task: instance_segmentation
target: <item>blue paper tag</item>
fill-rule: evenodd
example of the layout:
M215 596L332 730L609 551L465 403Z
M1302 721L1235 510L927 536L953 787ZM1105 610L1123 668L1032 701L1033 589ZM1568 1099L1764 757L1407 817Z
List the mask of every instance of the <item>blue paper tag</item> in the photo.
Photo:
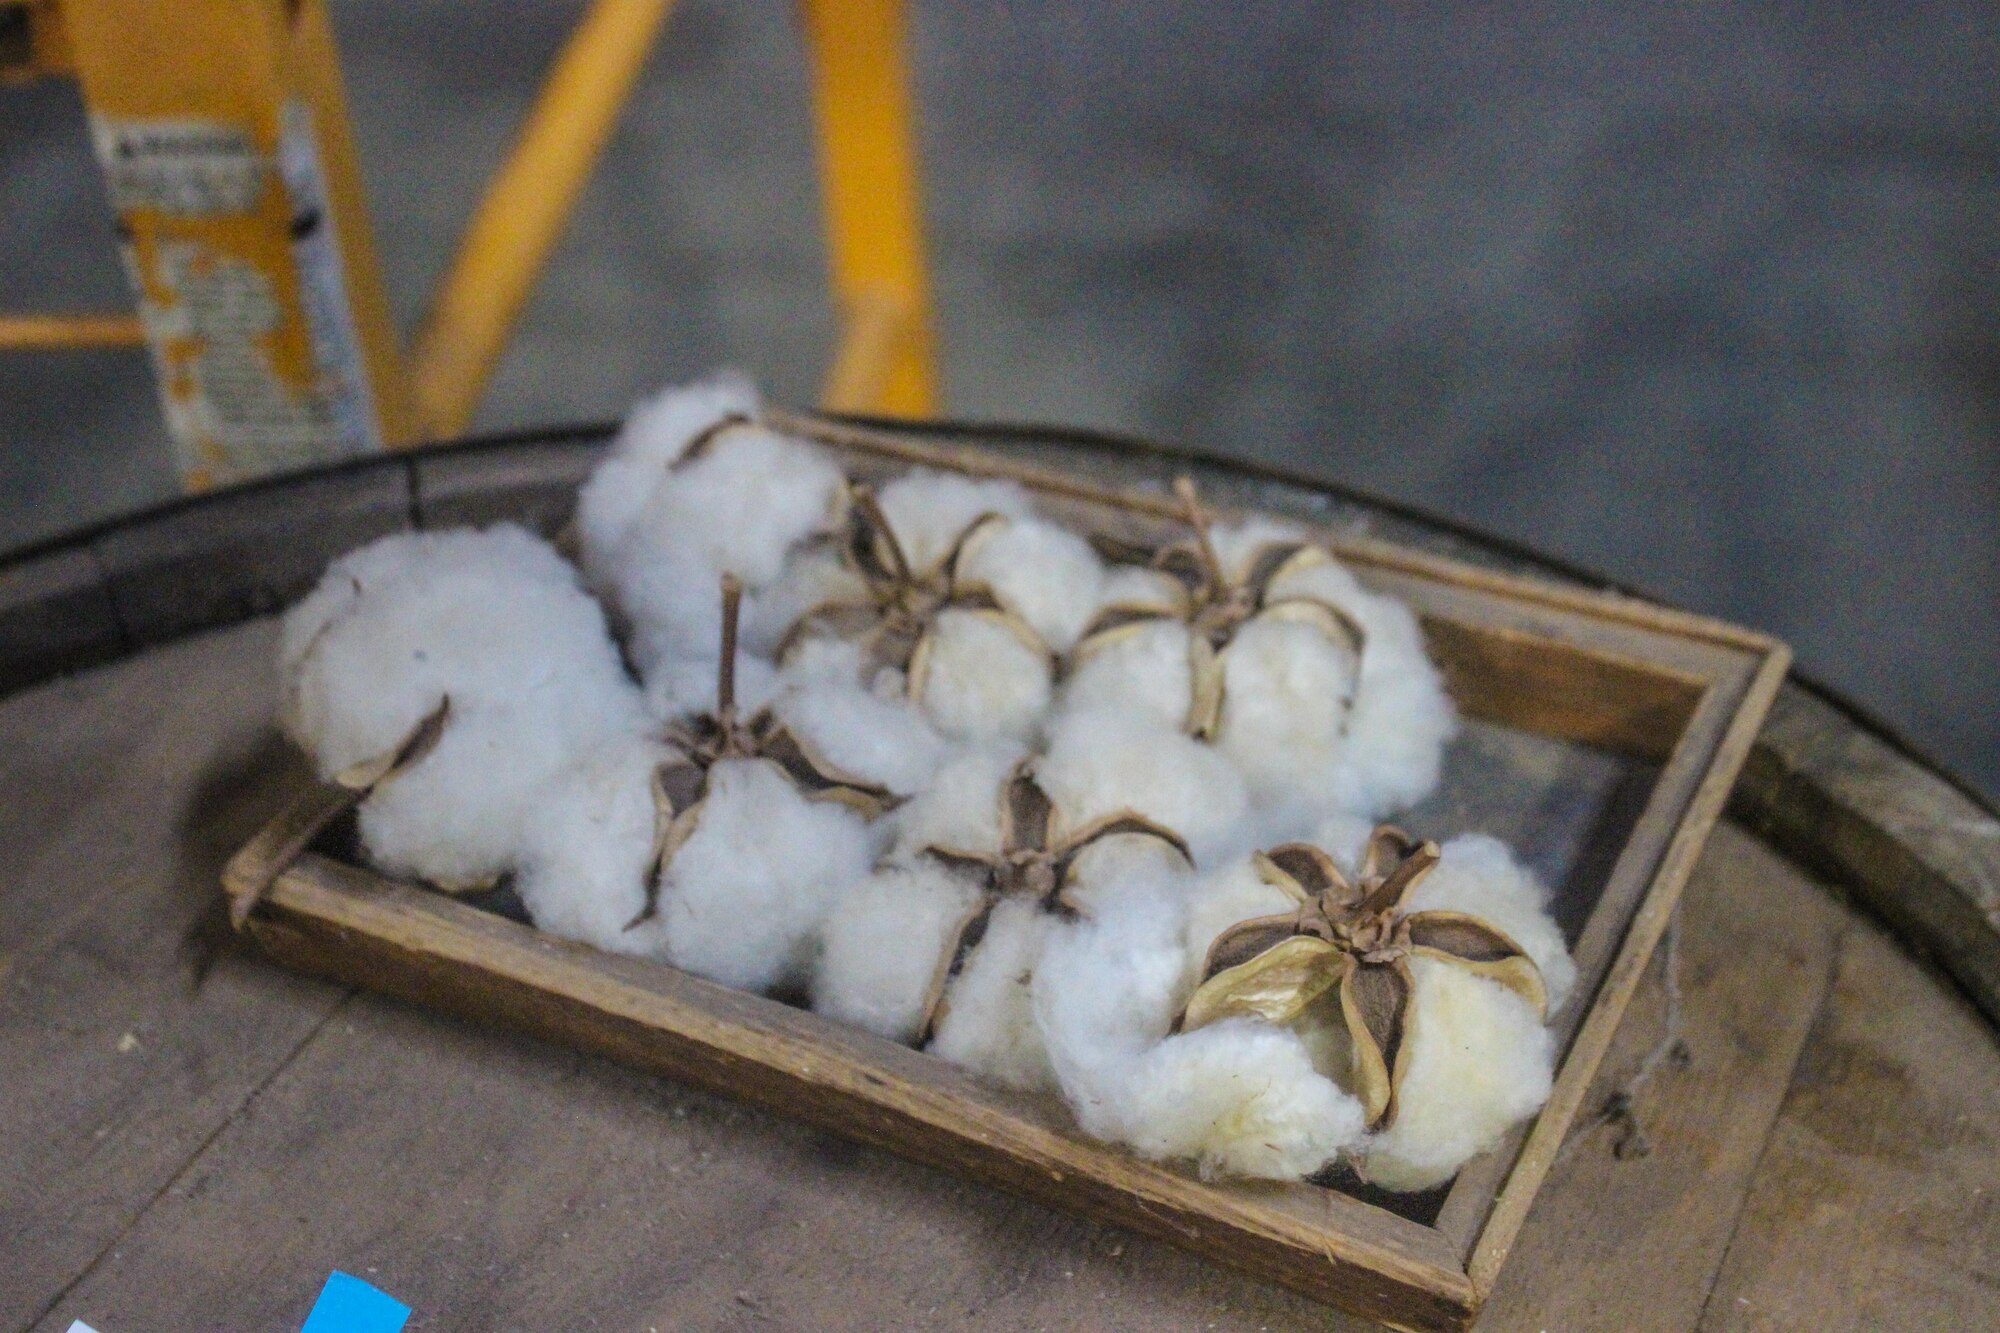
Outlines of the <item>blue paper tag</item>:
M400 1333L411 1312L410 1308L358 1278L336 1271L330 1276L303 1327L302 1333Z

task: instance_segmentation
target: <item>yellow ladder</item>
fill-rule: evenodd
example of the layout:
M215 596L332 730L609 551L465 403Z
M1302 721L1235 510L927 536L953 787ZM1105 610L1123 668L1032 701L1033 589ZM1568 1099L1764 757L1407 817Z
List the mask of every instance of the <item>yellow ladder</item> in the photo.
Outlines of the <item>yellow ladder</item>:
M0 0L0 76L73 75L80 83L139 315L0 317L0 350L146 344L184 484L193 491L271 470L459 434L465 427L670 14L673 0L593 0L553 65L505 163L494 173L407 357L399 347L376 258L326 0ZM938 391L912 118L905 0L799 0L813 87L831 276L843 327L821 399L832 410L920 416L935 411Z

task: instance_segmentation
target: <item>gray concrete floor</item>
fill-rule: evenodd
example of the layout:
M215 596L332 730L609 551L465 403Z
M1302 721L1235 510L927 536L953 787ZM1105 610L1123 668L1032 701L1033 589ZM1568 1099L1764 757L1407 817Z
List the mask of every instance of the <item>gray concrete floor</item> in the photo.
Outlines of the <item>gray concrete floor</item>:
M1292 465L1435 508L1792 640L1807 668L1872 705L1989 790L2000 789L2000 67L2000 26L1983 4L1444 8L1415 18L1401 5L916 1L917 59L936 276L953 414L1105 425ZM649 386L726 361L752 368L780 398L809 400L831 347L801 56L789 6L774 0L686 0L494 383L478 424L491 428L613 416ZM356 119L398 317L411 328L484 179L580 5L568 0L468 7L439 0L334 0ZM157 498L172 482L142 358L105 354L0 358L0 547ZM1 91L0 308L126 304L73 91L57 86Z

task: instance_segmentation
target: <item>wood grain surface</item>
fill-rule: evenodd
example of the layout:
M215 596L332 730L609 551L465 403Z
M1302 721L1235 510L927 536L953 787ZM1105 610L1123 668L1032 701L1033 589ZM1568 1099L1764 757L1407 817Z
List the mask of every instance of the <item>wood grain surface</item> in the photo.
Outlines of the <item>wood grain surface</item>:
M1321 1306L1114 1228L1087 1224L758 1112L537 1042L299 979L212 941L213 883L228 849L271 813L288 761L268 731L270 626L258 623L198 639L1 701L0 1061L9 1092L0 1149L0 1328L62 1331L73 1317L118 1330L295 1327L331 1267L361 1274L418 1308L412 1329L1362 1329ZM1992 1327L2000 1318L1993 1268L2000 1057L1990 1031L1946 984L1791 863L1726 823L1716 833L1685 899L1680 978L1688 1066L1665 1065L1636 1099L1651 1154L1618 1159L1620 1126L1585 1120L1528 1217L1481 1329L1695 1328L1795 1329ZM1659 963L1643 978L1587 1109L1655 1045L1664 993Z

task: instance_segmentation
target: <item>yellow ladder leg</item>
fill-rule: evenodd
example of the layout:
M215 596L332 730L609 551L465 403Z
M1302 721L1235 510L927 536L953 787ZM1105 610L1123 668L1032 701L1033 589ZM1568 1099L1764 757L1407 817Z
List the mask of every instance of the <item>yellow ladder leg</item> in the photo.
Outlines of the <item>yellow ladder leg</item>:
M822 396L828 409L918 417L936 412L938 392L907 54L907 18L904 0L801 0L811 69L834 293L843 324L841 344Z
M61 13L121 235L183 480L191 488L358 453L410 438L414 429L365 210L330 25L322 0L64 0Z

